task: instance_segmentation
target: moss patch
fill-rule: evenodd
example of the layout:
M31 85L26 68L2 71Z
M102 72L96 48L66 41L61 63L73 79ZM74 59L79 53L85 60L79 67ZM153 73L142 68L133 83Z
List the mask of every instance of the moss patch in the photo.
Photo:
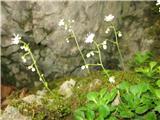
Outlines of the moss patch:
M80 106L84 105L86 101L86 94L90 91L98 91L103 88L107 88L109 91L123 81L127 81L133 84L139 83L141 81L149 81L140 75L133 72L115 71L110 71L111 75L115 76L116 80L116 84L111 84L101 71L95 72L94 72L87 76L88 77L83 77L67 76L63 78L58 79L50 83L49 84L52 89L54 95L52 95L48 93L43 97L42 101L42 105L37 105L36 103L30 104L24 102L20 99L17 98L12 100L11 105L18 108L21 113L28 116L32 116L33 120L71 120L73 115L73 111L79 107ZM76 84L73 90L74 96L73 94L70 98L64 99L64 97L58 94L58 91L60 86L64 81L68 80L72 79L71 78L76 81ZM35 88L31 91L35 92Z

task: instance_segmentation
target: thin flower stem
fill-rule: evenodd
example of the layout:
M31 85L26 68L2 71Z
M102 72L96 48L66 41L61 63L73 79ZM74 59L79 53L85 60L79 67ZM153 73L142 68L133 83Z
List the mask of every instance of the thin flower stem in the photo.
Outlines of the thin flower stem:
M80 53L85 65L87 64L87 63L81 50L79 44L77 40L77 38L73 30L71 30L73 36L76 43L78 49ZM88 71L88 73L90 73L89 69L87 69Z
M108 39L105 40L108 41L114 44L115 44L117 43Z
M88 66L101 66L101 64L85 64Z
M116 30L115 26L111 23L111 24L113 28L116 39L116 43L115 43L117 47L118 51L118 52L120 56L121 61L123 70L125 69L124 63L123 60L122 54L119 47L118 39Z
M46 84L46 81L44 77L42 77L42 74L41 74L39 69L36 63L36 61L30 49L28 44L21 40L20 42L26 45L27 45L28 49L28 53L29 53L33 62L33 64L39 77L39 79L42 79L42 82L48 91L53 95L52 91L50 90Z
M101 52L99 47L97 43L94 41L94 43L97 48L99 56L100 64L100 65L106 74L108 78L110 77L108 73L104 67L102 61Z

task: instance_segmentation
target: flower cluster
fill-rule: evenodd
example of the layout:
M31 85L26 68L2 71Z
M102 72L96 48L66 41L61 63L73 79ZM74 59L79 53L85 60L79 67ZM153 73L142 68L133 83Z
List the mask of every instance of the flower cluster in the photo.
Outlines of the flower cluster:
M13 34L14 38L11 39L13 45L14 44L18 44L20 42L21 38L21 36L19 34L15 35L17 34Z
M115 17L111 14L107 15L109 16L105 16L104 21L109 22L113 20L114 18Z
M115 78L116 77L112 76L110 77L109 78L109 82L111 83L115 83Z
M107 42L105 41L103 41L102 44L104 50L108 49L107 48Z
M32 60L32 64L27 67L27 68L33 72L35 72L36 71L39 77L39 79L43 84L48 91L52 94L52 92L48 87L48 85L43 75L42 73L41 75L40 69L39 71L38 67L36 63L36 61L34 57L34 56L29 47L29 46L30 45L25 42L21 40L21 36L19 34L15 35L17 34L13 34L14 36L14 38L11 38L12 45L13 44L19 44L20 42L20 49L24 50L25 52L26 53L22 56L21 57L22 61L25 63L27 62L26 57L27 55L31 55L30 56ZM63 21L61 21L60 25L63 25Z
M82 70L87 69L88 69L88 65L85 65L81 66L81 68Z
M33 64L29 66L26 68L31 69L32 72L36 71L35 70L34 66L33 65Z
M74 21L68 20L69 21L65 21L64 19L60 19L59 24L57 25L62 26L66 29L64 30L68 30L73 38L74 38L76 44L82 58L84 62L84 65L82 66L81 67L82 70L87 69L88 69L89 72L89 66L100 66L103 70L104 72L107 76L109 80L109 82L114 83L115 81L115 77L113 76L110 77L109 73L108 72L103 65L101 53L101 46L105 51L107 48L107 40L109 39L104 40L102 43L98 43L94 40L95 34L93 33L88 33L87 36L86 36L84 41L85 43L93 45L94 50L91 51L86 54L86 57L89 58L95 56L95 53L98 54L99 60L99 62L95 64L94 63L92 64L88 64L85 57L84 56L80 48L76 35L72 29L71 24L71 23L75 22ZM113 21L114 17L112 14L107 15L109 16L105 16L104 21L112 24L106 29L105 33L108 34L111 30L112 29L113 29L116 40L115 41L109 40L109 41L113 43L117 46L117 47L119 51L119 46L117 38L120 37L122 37L122 33L120 31L116 31L116 30L112 23L111 22ZM67 37L66 42L69 43L69 39ZM92 43L94 44L91 44ZM120 54L120 51L119 52Z
M117 37L122 37L122 34L119 30L117 35L119 36Z
M157 0L156 6L157 4L157 6L160 5L160 0ZM159 8L159 13L160 11L160 6Z
M69 20L67 21L63 19L61 19L58 24L60 27L64 27L65 30L69 32L73 31L72 30L72 28L71 24L74 23L74 20Z
M92 51L90 51L90 52L86 54L87 59L88 58L92 56L94 56L94 52Z
M27 60L26 60L25 56L21 56L22 61L23 61L25 64Z
M105 32L107 35L110 31L110 28L107 28Z
M95 36L95 34L94 33L90 33L88 34L87 35L87 36L85 40L85 43L92 43Z

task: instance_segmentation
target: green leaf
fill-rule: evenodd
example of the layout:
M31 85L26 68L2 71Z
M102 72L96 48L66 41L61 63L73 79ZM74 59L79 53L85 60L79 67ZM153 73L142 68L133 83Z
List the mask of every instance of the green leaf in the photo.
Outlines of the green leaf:
M145 83L139 83L138 85L134 85L130 87L130 90L132 94L140 96L141 94L146 92L146 91L150 89L149 84Z
M95 110L97 108L97 104L96 104L92 102L93 103L88 103L87 102L86 107L92 110Z
M103 120L105 119L101 116L97 116L99 117L95 120Z
M159 112L160 114L160 105L159 105L155 107L154 110Z
M79 109L77 109L74 113L75 120L84 120L85 116L84 112Z
M156 115L154 112L150 112L145 116L145 120L157 120Z
M142 114L146 112L148 109L149 111L150 106L149 108L149 105L143 105L145 106L137 107L135 111L137 114Z
M160 89L155 89L154 92L157 97L160 98Z
M94 120L95 116L95 115L94 111L88 109L86 112L86 114L87 120Z
M88 101L92 101L96 103L97 103L97 100L96 100L98 96L98 93L96 92L91 92L87 94L87 97Z
M118 88L121 90L126 90L127 92L130 86L131 85L127 82L126 81L122 82L121 84L119 84Z
M123 109L125 110L120 112L120 116L123 118L130 118L134 117L134 113L129 110L127 110Z
M107 104L112 101L113 101L117 94L117 90L115 89L111 90L111 91L108 96L108 99L106 104Z
M156 84L159 88L160 86L160 78L159 80L157 80Z
M110 110L108 106L106 105L101 105L98 110L100 116L104 118L108 116L110 114Z
M80 116L75 116L75 120L83 120L85 119Z
M108 120L118 120L116 117L112 116L110 116Z
M153 61L149 63L151 70L157 65L157 62Z
M103 90L102 88L100 92L99 93L100 97L102 98L105 94L107 91L105 88Z

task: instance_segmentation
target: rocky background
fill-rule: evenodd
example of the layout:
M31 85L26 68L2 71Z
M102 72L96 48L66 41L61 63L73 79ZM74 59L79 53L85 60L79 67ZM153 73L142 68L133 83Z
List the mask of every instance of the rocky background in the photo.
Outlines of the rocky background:
M48 80L53 80L58 77L61 77L65 75L82 75L82 72L80 68L83 62L79 53L75 45L74 41L67 43L65 40L67 36L66 32L58 26L58 22L62 19L72 19L76 21L73 25L73 28L77 36L82 50L85 54L90 48L90 46L85 45L84 40L88 32L94 32L96 35L96 41L102 41L107 37L114 39L113 35L108 35L104 32L107 27L106 23L104 21L104 16L112 13L115 17L114 23L118 30L122 31L123 37L119 41L120 45L125 61L127 61L138 51L148 51L146 50L154 51L157 55L160 54L160 36L158 36L160 32L160 15L158 12L158 8L155 7L156 2L148 2L144 1L138 2L128 1L124 2L116 1L113 2L109 1L91 1L84 2L72 1L57 2L53 1L41 2L34 1L8 2L2 1L1 4L1 55L2 83L15 85L18 87L23 87L29 85L34 85L38 84L38 76L34 73L26 69L27 65L29 65L30 58L29 57L26 64L22 63L21 57L23 54L22 50L20 50L18 45L12 45L11 40L13 33L19 34L23 37L25 41L29 43L41 69L45 74ZM113 68L117 68L119 65L118 59L119 57L117 53L116 47L109 43L107 50L103 51L103 61L106 67ZM92 58L88 60L96 64L97 60Z

